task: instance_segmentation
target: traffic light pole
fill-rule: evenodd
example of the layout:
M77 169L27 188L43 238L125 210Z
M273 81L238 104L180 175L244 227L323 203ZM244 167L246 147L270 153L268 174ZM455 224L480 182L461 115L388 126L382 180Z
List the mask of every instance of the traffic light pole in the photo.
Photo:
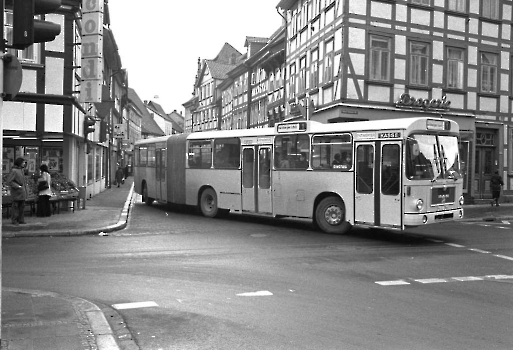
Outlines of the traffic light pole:
M3 21L5 5L5 0L0 0L0 10L1 12L0 27L2 31L2 35L0 45L0 149L2 152L0 156L0 161L3 165L3 95L4 89L3 85L4 77L4 63L3 58L5 47L3 32L4 30L4 23ZM3 268L2 265L3 255L2 240L3 234L1 224L0 227L0 326L2 323L1 317L2 313L2 303L1 305L2 297L2 272ZM0 348L2 345L2 339L1 326L0 329ZM3 197L0 196L0 207L2 204ZM2 176L2 170L0 167L0 179Z

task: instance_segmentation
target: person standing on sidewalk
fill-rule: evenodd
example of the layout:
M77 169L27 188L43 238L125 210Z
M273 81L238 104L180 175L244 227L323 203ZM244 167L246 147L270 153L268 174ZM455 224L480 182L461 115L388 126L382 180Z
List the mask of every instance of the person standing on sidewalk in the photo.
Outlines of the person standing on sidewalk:
M40 166L41 176L38 180L38 194L37 217L46 217L51 216L51 207L49 201L52 193L51 190L51 176L48 167L45 163ZM46 186L42 186L40 189L39 185L44 182L46 182ZM46 187L46 189L41 188Z
M124 178L124 172L121 166L118 166L118 168L115 174L115 178L117 185L117 187L120 187L120 185L122 182Z
M24 158L18 158L14 161L14 165L11 171L8 175L6 179L6 183L10 188L12 200L11 217L11 221L13 225L25 224L24 217L25 201L28 196L28 190L25 181L24 169L26 162Z
M492 199L491 206L493 207L495 202L496 207L497 206L501 206L499 204L499 199L502 187L504 184L501 176L500 176L498 171L495 171L495 173L491 178L490 186L492 193Z

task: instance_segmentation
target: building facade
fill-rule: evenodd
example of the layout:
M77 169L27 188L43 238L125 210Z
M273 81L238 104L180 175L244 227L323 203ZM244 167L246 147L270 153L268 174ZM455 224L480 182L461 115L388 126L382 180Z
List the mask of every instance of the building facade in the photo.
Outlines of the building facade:
M128 81L126 72L122 67L113 33L110 29L110 20L108 14L108 3L98 2L102 14L99 18L104 22L99 24L103 28L101 56L102 67L101 100L94 103L81 102L81 86L84 80L82 65L82 43L84 31L81 0L63 0L60 8L53 13L44 15L42 19L61 25L61 33L51 42L35 44L24 50L16 50L8 48L6 53L17 57L23 69L23 82L19 93L15 96L6 96L2 107L3 133L3 173L8 173L16 157L25 157L28 162L28 175L38 173L40 164L48 164L51 173L56 173L72 181L78 186L86 186L87 197L91 197L109 187L117 165L124 161L123 139L115 137L114 126L127 124L126 108ZM3 31L8 47L12 41L12 2L6 2ZM86 134L84 120L89 117L94 121L94 131Z

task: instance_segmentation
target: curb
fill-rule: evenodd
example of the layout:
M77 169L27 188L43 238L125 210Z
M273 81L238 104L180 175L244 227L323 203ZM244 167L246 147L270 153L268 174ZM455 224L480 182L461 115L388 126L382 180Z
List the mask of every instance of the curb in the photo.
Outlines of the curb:
M134 186L133 183L125 202L118 221L116 224L110 225L102 228L98 228L83 230L72 230L50 231L37 231L33 232L29 231L2 232L2 237L5 238L37 237L46 237L51 236L55 237L66 236L95 235L103 232L108 233L124 229L127 226L130 208L133 202Z
M88 342L91 347L100 350L121 350L117 343L113 332L103 313L99 307L93 303L84 299L67 295L49 292L34 290L28 290L12 288L4 288L2 292L7 292L29 294L39 296L46 296L59 299L63 299L72 304L76 312L82 316L82 318L86 318L90 326L91 330L89 330L94 337L94 339L88 338Z

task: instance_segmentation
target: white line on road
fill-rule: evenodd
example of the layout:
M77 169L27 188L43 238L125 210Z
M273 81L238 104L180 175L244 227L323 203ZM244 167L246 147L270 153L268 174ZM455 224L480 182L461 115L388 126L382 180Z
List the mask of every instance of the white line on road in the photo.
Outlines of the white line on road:
M444 244L452 247L460 248L464 248L465 246L457 244L451 243L446 243Z
M143 308L148 307L159 307L157 306L159 305L152 301L148 301L144 302L138 302L128 303L114 304L111 306L118 310L127 309Z
M238 296L271 296L274 294L268 291L258 291L256 292L251 292L236 294Z
M496 257L504 259L513 261L513 257L506 256L502 255L493 255Z
M409 282L402 280L398 280L394 281L380 281L374 282L380 285L386 286L397 285L406 285L410 284Z
M487 254L490 254L491 252L479 249L474 248L470 248L469 250L475 252Z
M496 280L513 279L513 275L487 275L485 276L471 276L459 277L441 278L419 279L411 279L412 281L424 284L436 283L455 282L483 281L488 280ZM380 281L374 283L384 286L403 285L407 285L412 284L403 279L402 280Z
M448 280L447 279L435 278L432 278L428 279L414 279L414 281L425 284L432 283L439 283L448 282Z

